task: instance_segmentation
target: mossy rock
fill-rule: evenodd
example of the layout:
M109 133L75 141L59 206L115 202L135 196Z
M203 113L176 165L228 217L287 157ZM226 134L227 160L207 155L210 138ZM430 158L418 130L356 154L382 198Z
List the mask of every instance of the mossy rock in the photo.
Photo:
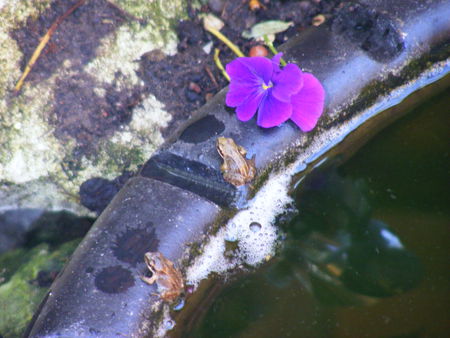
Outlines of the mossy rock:
M79 242L78 239L61 245L52 251L48 244L41 244L31 249L19 249L8 252L0 256L0 265L2 269L0 272L0 307L2 311L0 318L0 336L7 337L17 337L21 335L31 319L39 304L45 295L51 281L62 267L75 249Z

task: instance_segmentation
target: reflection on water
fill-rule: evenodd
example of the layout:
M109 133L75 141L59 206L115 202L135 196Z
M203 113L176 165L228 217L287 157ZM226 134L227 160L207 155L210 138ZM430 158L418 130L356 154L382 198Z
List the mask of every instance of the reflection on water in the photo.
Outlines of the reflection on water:
M300 183L295 194L297 214L284 224L285 238L277 258L255 274L245 276L225 289L212 306L199 327L188 335L198 337L444 337L450 336L448 309L450 305L450 270L448 265L450 249L449 212L450 193L448 175L450 169L448 133L449 93L445 93L389 127L367 144L349 161L339 167L328 161Z
M423 273L418 259L402 243L400 238L382 221L372 218L372 209L367 198L368 188L364 179L342 178L334 166L327 166L312 173L304 180L295 195L296 206L300 212L291 222L284 227L287 236L280 261L272 267L271 277L278 281L286 274L286 269L282 268L282 274L277 273L278 265L287 265L283 260L288 260L292 271L288 271L289 275L301 276L301 280L317 298L329 304L341 304L344 294L348 304L370 300L363 296L378 297L387 297L407 291L418 284Z

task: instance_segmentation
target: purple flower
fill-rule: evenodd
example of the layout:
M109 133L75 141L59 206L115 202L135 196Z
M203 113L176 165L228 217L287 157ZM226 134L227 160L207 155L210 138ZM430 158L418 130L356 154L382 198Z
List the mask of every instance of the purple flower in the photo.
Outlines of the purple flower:
M296 64L287 64L282 70L279 65L282 53L278 53L270 60L263 57L240 57L234 60L226 66L226 71L230 77L230 84L226 99L226 104L231 107L236 107L237 118L242 121L249 121L258 110L257 125L266 128L277 126L291 118L303 131L309 131L314 127L323 110L324 96L324 91L319 81L312 75L301 71Z

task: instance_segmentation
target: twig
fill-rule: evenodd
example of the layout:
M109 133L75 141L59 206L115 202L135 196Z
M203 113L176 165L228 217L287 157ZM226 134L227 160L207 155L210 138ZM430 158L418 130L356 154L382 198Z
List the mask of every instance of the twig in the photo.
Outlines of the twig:
M230 81L230 77L229 76L226 72L220 60L219 56L220 50L217 48L216 47L214 54L214 60L216 65L222 73L225 78L229 81Z
M222 9L220 17L223 19L226 19L226 12L229 2L230 1L226 0L224 5Z
M217 89L219 87L218 83L214 75L211 70L208 66L205 66L205 70L211 80Z
M87 0L80 0L62 15L56 19L56 20L51 26L44 36L42 37L40 42L33 53L31 58L27 64L23 73L21 77L17 83L14 89L16 93L20 90L23 85L24 81L28 75L37 60L53 34L60 23L72 13L79 7L83 5Z

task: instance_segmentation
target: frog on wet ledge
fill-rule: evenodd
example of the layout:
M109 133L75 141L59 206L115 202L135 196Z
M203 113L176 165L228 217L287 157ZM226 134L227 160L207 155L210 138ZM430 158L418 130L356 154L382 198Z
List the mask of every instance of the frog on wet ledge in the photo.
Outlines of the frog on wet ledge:
M159 296L163 301L172 302L178 298L183 291L184 287L184 283L182 275L180 271L173 266L175 265L160 252L147 252L144 256L144 260L148 268L152 273L151 277L141 276L142 280L150 285L156 282L158 289Z
M245 158L246 150L242 147L236 144L232 138L218 137L216 144L217 150L224 162L221 167L224 179L228 182L236 186L241 186L251 181L254 177L256 173L255 160L255 155L250 159Z

